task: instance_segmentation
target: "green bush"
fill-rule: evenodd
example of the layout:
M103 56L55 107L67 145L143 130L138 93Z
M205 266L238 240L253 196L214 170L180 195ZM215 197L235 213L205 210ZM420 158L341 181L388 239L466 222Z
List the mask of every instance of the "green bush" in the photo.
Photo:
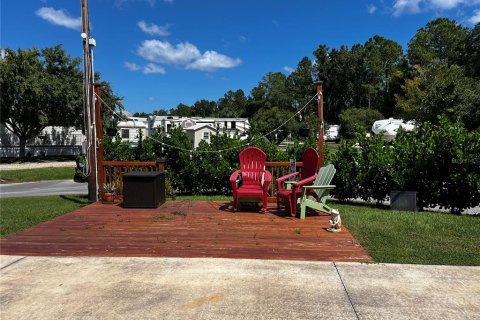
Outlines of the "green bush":
M359 196L364 200L374 199L377 203L382 203L392 189L392 185L393 183L391 174L392 166L392 155L393 151L391 146L383 141L381 135L375 135L369 139L361 134L358 138L359 144L360 156L358 162L361 169L358 173L358 180L360 185L359 190Z
M343 142L334 156L332 161L337 171L333 183L337 186L332 193L341 200L360 198L367 201L374 200L378 203L384 202L391 189L393 181L391 176L392 148L382 140L380 135L368 138L358 132L356 140L348 142Z
M419 207L439 207L449 209L454 213L458 213L467 208L477 206L480 202L480 129L469 132L459 123L452 123L443 117L438 126L434 126L429 123L425 123L412 132L400 131L395 140L391 143L382 141L380 135L369 138L360 135L354 140L349 143L342 143L333 159L337 172L334 181L336 188L333 193L341 200L359 198L366 200L372 199L381 202L388 196L391 189L417 191Z
M440 207L450 209L452 213L460 213L463 209L480 204L480 129L470 132L466 131L461 123L452 123L445 117L440 117L439 126L433 126L427 122L418 129L410 133L399 133L393 144L394 150L393 169L392 173L396 188L403 190L416 190L418 194L421 206Z
M343 138L350 139L354 138L357 132L362 132L364 136L366 133L370 131L371 127L376 120L379 120L384 118L382 114L378 111L373 109L353 108L349 108L341 112L339 116L341 128L340 132Z
M332 194L341 200L346 200L358 198L360 195L360 186L359 175L361 170L360 163L360 152L358 148L356 148L354 144L344 141L343 141L335 154L332 161L337 171L332 182L336 187L332 192Z

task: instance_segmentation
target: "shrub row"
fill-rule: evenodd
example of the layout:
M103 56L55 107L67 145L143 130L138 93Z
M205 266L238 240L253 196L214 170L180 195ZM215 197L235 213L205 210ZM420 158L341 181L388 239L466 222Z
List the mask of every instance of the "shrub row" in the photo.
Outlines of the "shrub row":
M230 138L226 135L212 135L210 143L202 141L197 149L191 151L192 145L189 139L181 128L172 128L168 136L153 132L152 139L144 139L140 136L139 144L135 147L130 147L127 142L121 142L121 138L112 139L106 136L104 138L104 160L133 161L151 161L160 158L165 158L167 176L171 181L173 186L178 192L186 194L231 194L231 187L229 181L230 174L239 168L238 153L248 145L257 146L267 154L267 161L287 161L292 158L300 160L304 149L311 146L316 147L317 141L313 134L301 144L297 141L290 147L285 150L270 142L266 138L253 134L246 140L241 141L238 137Z
M418 192L419 207L440 207L448 209L457 214L466 208L477 206L480 202L480 129L470 132L466 131L462 124L449 122L446 118L441 118L438 126L425 123L412 132L399 132L394 142L383 142L380 135L369 138L359 135L352 141L342 143L332 161L338 170L334 182L337 186L334 193L339 199L352 199L359 198L381 202L388 198L390 190L410 190Z

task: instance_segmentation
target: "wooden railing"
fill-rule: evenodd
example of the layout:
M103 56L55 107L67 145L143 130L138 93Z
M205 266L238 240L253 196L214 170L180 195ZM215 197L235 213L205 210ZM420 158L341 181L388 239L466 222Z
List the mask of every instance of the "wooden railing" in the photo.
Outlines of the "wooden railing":
M276 190L277 186L276 179L285 175L289 174L289 168L290 162L266 162L266 168L272 175L272 181L269 187L268 201L275 202L276 200ZM302 166L302 162L296 162L296 167L298 172L301 172Z
M152 161L148 162L137 162L115 161L103 161L99 175L99 188L100 198L102 197L104 184L109 183L115 184L117 197L121 199L123 195L123 174L129 172L142 172L156 171L163 172L165 168L165 162L156 162ZM289 162L266 162L266 168L272 175L272 181L269 187L269 201L276 201L276 179L289 173ZM298 172L301 172L302 166L302 162L296 162L296 167Z
M109 183L114 183L116 190L116 194L120 199L123 195L123 174L130 172L146 172L155 171L164 172L164 162L156 162L152 161L148 162L144 162L108 161L103 161L99 175L99 187L100 199L103 193L103 188L104 184Z

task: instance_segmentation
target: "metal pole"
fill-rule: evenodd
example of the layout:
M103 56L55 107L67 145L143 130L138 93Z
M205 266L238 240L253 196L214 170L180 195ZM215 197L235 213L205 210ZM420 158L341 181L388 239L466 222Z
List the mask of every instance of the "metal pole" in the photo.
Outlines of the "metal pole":
M324 166L324 128L323 105L323 82L318 80L317 85L317 101L318 123L318 141L320 161L319 162L320 167Z

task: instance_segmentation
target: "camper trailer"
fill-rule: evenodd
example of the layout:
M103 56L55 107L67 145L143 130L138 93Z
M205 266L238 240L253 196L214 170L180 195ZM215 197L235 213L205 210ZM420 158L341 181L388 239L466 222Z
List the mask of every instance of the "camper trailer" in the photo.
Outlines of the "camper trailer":
M406 131L412 131L415 127L414 122L412 121L405 122L404 120L400 119L388 118L390 119L386 119L375 121L371 129L374 134L383 134L383 139L386 141L391 141L396 137L399 127Z

